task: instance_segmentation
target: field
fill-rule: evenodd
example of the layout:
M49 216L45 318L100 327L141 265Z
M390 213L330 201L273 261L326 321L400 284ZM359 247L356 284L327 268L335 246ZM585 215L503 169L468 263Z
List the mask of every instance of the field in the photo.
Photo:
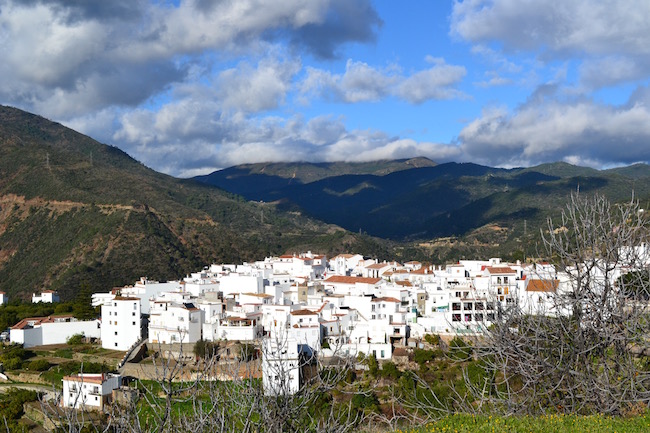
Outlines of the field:
M600 415L585 416L569 415L548 415L536 417L511 417L475 416L463 414L453 415L443 418L438 421L413 430L397 430L397 432L420 433L490 433L513 432L548 433L596 433L613 432L638 433L650 431L650 414L646 413L640 415L625 417L607 417Z

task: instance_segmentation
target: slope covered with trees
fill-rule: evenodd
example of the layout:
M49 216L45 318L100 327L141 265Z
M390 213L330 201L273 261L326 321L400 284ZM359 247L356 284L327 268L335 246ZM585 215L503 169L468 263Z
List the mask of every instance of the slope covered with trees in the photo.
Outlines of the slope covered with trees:
M340 228L303 217L300 213L279 211L274 205L250 202L219 189L187 180L181 180L152 171L116 148L102 144L61 125L14 108L0 106L0 289L8 293L11 299L25 298L42 289L57 289L64 299L72 299L81 288L100 291L127 284L142 276L158 279L174 279L212 262L239 262L309 248L335 253L350 248L369 251L383 247L367 237L347 233Z

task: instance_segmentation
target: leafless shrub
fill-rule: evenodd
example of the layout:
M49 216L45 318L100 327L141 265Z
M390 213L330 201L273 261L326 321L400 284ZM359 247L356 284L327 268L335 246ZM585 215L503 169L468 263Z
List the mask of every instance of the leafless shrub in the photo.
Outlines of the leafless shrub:
M531 312L517 304L504 306L495 321L482 339L475 341L475 349L489 372L480 383L465 382L473 399L462 402L465 411L497 411L504 414L558 412L619 414L629 407L650 402L650 369L645 358L636 356L648 346L647 337L650 327L648 264L648 238L650 234L648 219L634 200L621 205L613 205L603 196L586 197L573 193L559 222L549 219L547 228L542 233L544 254L555 266L560 285L552 296L552 308L548 311Z

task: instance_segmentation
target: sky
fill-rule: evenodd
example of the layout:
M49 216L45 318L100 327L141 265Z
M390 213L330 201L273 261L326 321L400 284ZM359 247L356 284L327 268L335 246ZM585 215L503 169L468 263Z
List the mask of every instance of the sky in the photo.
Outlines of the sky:
M63 124L122 150L151 168L178 177L191 177L242 163L292 161L364 161L425 156L437 162L470 162L505 168L560 161L599 169L650 161L650 2L634 0L449 0L378 1L351 0L0 0L0 104L18 107Z

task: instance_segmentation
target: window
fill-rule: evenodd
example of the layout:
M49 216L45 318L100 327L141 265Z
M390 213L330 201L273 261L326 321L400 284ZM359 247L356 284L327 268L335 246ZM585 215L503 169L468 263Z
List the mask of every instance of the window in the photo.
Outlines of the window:
M461 315L459 314L452 314L452 321L455 322L460 322L461 320Z
M465 322L473 321L472 320L472 315L470 314L465 314L464 318Z
M502 281L501 277L497 277L497 284L501 284L502 282Z
M475 320L478 322L482 322L483 320L483 315L482 313L479 313L475 314Z
M134 322L133 320L132 325L135 326L136 324L135 320Z
M463 305L463 309L466 310L472 310L473 308L473 304L470 302L465 302Z
M137 314L134 312L132 312L132 316L135 316Z
M381 350L380 354L382 359L383 358L385 357L385 351L383 350Z
M457 311L461 310L461 303L459 302L454 302L456 303L452 303L452 309L453 311Z
M115 341L114 346L117 347L118 345L117 341L116 343Z
M400 334L400 328L394 328L394 334Z
M133 305L133 309L136 310L137 310L137 303L134 303Z
M117 336L118 334L117 330L116 332L115 330L114 335Z
M508 277L506 276L504 276L503 280L504 284L507 284L508 282Z

